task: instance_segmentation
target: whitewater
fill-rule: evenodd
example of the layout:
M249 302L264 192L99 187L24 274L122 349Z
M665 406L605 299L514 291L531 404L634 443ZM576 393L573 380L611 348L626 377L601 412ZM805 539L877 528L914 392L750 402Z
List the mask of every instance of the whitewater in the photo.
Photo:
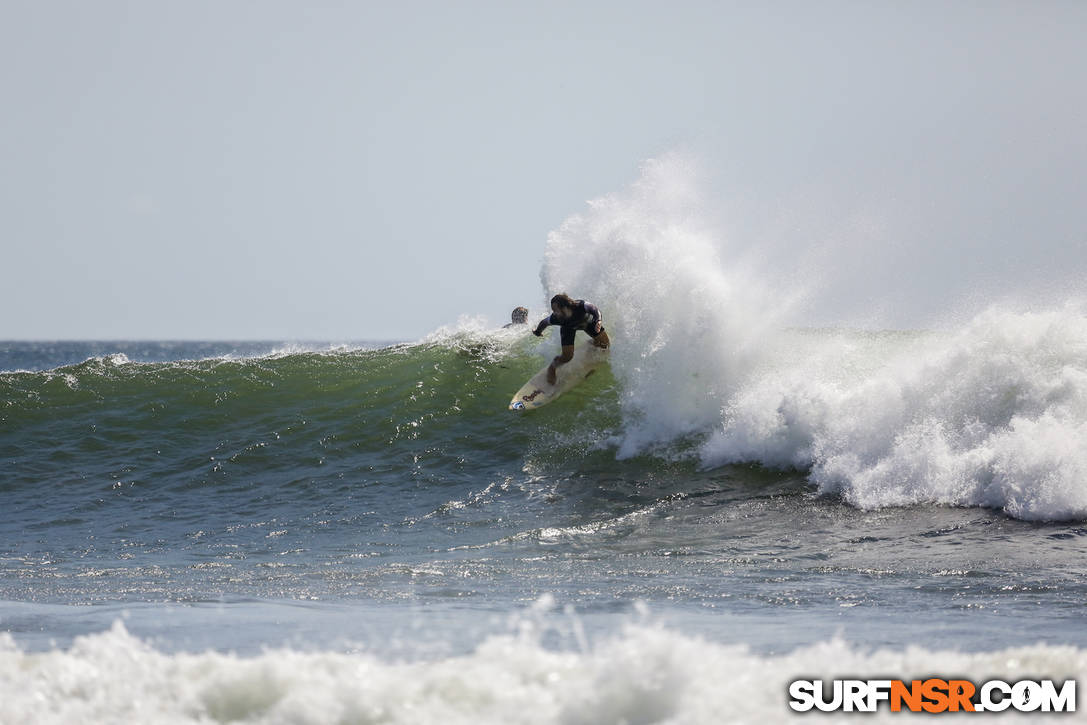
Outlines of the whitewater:
M548 235L532 319L544 315L549 295L564 291L599 305L613 343L609 367L545 409L518 415L505 409L510 395L558 349L556 334L537 340L524 328L500 329L470 315L417 341L334 343L0 342L0 722L361 722L688 723L773 721L789 717L787 684L800 677L1080 678L1087 670L1087 525L1087 305L1073 298L1052 306L988 305L925 330L805 326L802 313L818 296L818 276L770 259L719 229L689 159L672 156L648 162L632 187L592 201Z
M741 462L807 470L821 493L840 494L850 504L868 508L929 503L997 508L1020 519L1077 520L1087 517L1087 454L1081 444L1087 421L1087 309L1081 300L1038 312L990 308L952 329L913 334L856 330L806 330L793 327L793 312L808 290L785 281L771 286L745 249L731 249L700 223L698 213L705 203L691 186L689 163L680 157L650 162L630 192L597 200L551 235L541 276L545 289L575 289L587 297L612 301L616 333L639 344L615 349L613 368L624 383L620 403L625 421L616 439L619 457L661 449L684 437L709 435L697 451L704 467Z

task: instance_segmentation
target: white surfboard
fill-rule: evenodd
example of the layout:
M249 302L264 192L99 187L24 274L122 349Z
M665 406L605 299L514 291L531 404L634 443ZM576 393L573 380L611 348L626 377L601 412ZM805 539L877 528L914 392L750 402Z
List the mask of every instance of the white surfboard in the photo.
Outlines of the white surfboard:
M510 402L509 410L524 410L538 408L551 402L592 375L608 359L608 351L591 344L576 347L573 359L565 364L558 366L555 385L550 385L547 381L547 371L550 361L535 375L519 389Z

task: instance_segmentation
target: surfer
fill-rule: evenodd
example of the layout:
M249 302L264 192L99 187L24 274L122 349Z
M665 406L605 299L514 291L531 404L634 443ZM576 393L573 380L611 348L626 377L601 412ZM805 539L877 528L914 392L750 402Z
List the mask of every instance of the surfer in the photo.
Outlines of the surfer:
M574 355L574 343L576 331L581 330L590 336L594 345L600 348L609 348L610 340L602 324L602 319L599 309L594 305L583 300L575 300L564 293L553 296L551 300L552 314L539 322L533 332L537 336L541 336L544 329L550 325L560 325L562 353L553 359L547 370L547 379L549 384L554 385L556 381L556 367L570 361Z
M529 310L524 307L520 306L511 311L511 322L503 326L503 330L517 325L526 324Z

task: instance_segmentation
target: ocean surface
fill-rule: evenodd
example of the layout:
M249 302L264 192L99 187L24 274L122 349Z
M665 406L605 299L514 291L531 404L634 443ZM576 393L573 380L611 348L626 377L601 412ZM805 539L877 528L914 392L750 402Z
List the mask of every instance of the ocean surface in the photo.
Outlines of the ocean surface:
M621 317L611 320L611 366L550 406L522 413L506 410L510 395L556 351L557 339L461 323L413 343L322 344L150 342L0 342L0 722L442 722L611 723L771 721L788 717L786 683L801 676L1077 677L1087 672L1087 452L1087 316L1067 308L1032 314L985 313L957 330L931 332L777 329L753 345L716 348L704 337L683 346L637 342Z
M802 322L817 299L818 269L788 274L703 223L704 209L681 163L649 162L631 189L595 200L548 236L540 270L542 294L529 320L540 319L549 295L563 290L599 305L612 342L608 366L551 405L530 412L506 409L514 392L558 351L558 338L464 317L417 340L343 343L0 342L0 723L523 723L606 724L774 722L789 718L788 682L800 678L1086 679L1087 665L1087 303L1071 299L1052 305L983 305L923 330L885 330L873 324L818 330ZM1054 718L1036 713L1011 716L1022 723ZM901 719L885 709L873 721Z

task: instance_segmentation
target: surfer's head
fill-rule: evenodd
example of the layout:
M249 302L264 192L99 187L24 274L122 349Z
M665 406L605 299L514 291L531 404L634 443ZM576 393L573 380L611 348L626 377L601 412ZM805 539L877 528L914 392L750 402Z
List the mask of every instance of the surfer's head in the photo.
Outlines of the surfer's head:
M524 307L516 307L511 314L511 323L516 324L524 324L527 322L528 314L528 309Z
M551 308L553 312L563 318L568 317L573 314L576 302L565 293L554 295L551 300Z

